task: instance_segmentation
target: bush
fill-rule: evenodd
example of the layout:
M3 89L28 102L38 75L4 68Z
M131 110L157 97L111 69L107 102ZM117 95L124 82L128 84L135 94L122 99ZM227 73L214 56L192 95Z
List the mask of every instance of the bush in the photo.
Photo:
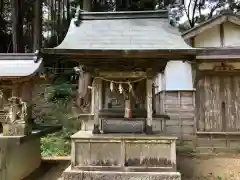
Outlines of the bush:
M71 149L71 145L70 136L76 132L76 130L63 128L62 130L56 133L49 135L45 137L41 138L41 153L43 157L56 156L66 156L70 155Z
M66 102L70 100L72 93L72 85L67 83L62 83L64 84L55 85L50 89L47 95L47 100L53 102L57 103L57 102L61 101L62 103L62 101Z

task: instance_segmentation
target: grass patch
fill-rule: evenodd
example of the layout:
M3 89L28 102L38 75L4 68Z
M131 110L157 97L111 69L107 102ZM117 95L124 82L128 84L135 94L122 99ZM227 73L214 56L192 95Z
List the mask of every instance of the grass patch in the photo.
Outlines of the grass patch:
M71 141L70 136L76 132L76 130L63 128L62 130L53 134L51 134L45 137L41 138L41 154L43 157L60 156L69 156L71 151Z

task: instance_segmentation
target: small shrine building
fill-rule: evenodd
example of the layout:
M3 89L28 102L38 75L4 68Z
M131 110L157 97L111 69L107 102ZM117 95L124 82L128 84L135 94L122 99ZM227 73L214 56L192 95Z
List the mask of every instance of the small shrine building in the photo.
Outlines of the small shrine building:
M195 48L202 48L203 50L197 54L196 59L192 64L194 81L196 92L196 124L197 146L204 151L225 150L225 151L237 149L240 146L236 139L239 135L240 124L239 109L239 90L240 78L239 74L240 64L239 62L240 58L240 32L240 15L227 12L216 16L183 33L183 37L189 45Z
M154 92L153 79L158 73L163 71L166 65L169 60L192 60L195 56L196 50L188 45L182 38L178 30L169 23L168 14L167 10L161 10L157 11L113 12L77 12L76 17L72 20L67 35L60 45L54 48L48 48L43 50L43 57L46 62L54 59L61 62L68 62L73 61L78 62L80 67L84 66L84 73L89 73L93 80L88 88L92 90L92 106L88 114L80 114L79 116L83 118L87 116L87 128L83 129L72 136L72 144L71 165L64 173L64 179L68 180L80 177L96 179L100 176L106 179L121 179L138 178L145 179L147 176L153 178L157 177L159 178L180 179L181 175L176 170L176 138L170 135L164 136L165 121L170 117L165 114L157 114L154 108ZM160 122L160 126L153 126L156 121Z
M152 93L153 77L158 73L163 71L166 65L169 60L186 60L194 58L195 50L185 43L176 28L170 25L168 18L168 12L165 10L158 11L128 12L81 12L71 23L67 35L60 45L54 48L44 49L43 53L45 59L55 58L59 61L75 61L82 65L95 77L93 85L95 89L94 114L94 128L99 130L99 108L104 110L108 109L109 104L115 97L110 98L109 91L110 91L111 77L113 77L112 83L120 84L121 78L126 79L123 84L140 79L146 79L146 84L138 88L144 93L143 89L146 89L145 96L147 95L150 98L142 98L143 102L133 103L132 106L137 106L147 110L148 123L152 127ZM120 105L124 111L125 102L121 100ZM105 90L102 91L103 86Z

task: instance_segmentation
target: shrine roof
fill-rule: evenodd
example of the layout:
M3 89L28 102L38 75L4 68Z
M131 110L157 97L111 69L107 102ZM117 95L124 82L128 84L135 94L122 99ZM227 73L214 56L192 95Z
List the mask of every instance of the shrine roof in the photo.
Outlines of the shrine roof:
M6 78L23 77L31 76L36 74L42 66L42 59L38 57L38 55L34 53L0 53L0 79Z
M171 50L185 51L193 50L183 39L177 28L172 26L169 22L168 16L168 12L164 10L159 11L123 12L81 12L78 17L71 21L70 26L65 38L59 46L51 49L44 49L44 52L48 54L54 54L61 53L63 54L72 52L77 53L77 51L97 50L130 51L138 51L142 50L149 51L149 50L171 52Z
M182 37L185 39L189 39L201 33L202 32L206 31L206 30L211 28L217 25L221 24L225 22L230 22L237 25L240 25L240 15L235 13L229 12L225 12L223 13L222 13L213 17L208 20L203 22L196 26L186 31L182 34Z

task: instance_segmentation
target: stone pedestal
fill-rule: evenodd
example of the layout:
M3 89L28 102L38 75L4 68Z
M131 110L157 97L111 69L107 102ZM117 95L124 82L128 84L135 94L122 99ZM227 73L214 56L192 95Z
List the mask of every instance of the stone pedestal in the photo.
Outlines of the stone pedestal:
M180 180L181 177L180 173L176 172L176 139L178 138L158 135L130 134L100 134L94 135L88 131L80 131L72 136L72 144L71 165L64 173L64 180L82 179L103 180L128 180L134 178L156 180Z
M23 123L19 124L3 124L3 135L6 136L18 136L29 135L32 131L32 127L31 129L30 125Z
M57 131L61 129L61 126L38 126L38 129L32 131L30 135L19 136L6 136L0 135L0 180L19 180L23 179L28 176L33 172L40 166L41 162L40 141L40 137Z
M35 139L19 144L13 143L14 140L18 141L19 137L15 137L11 136L12 137L1 136L0 139L0 146L1 150L0 155L0 180L19 180L24 178L27 176L40 166L41 162L40 143L40 138Z

